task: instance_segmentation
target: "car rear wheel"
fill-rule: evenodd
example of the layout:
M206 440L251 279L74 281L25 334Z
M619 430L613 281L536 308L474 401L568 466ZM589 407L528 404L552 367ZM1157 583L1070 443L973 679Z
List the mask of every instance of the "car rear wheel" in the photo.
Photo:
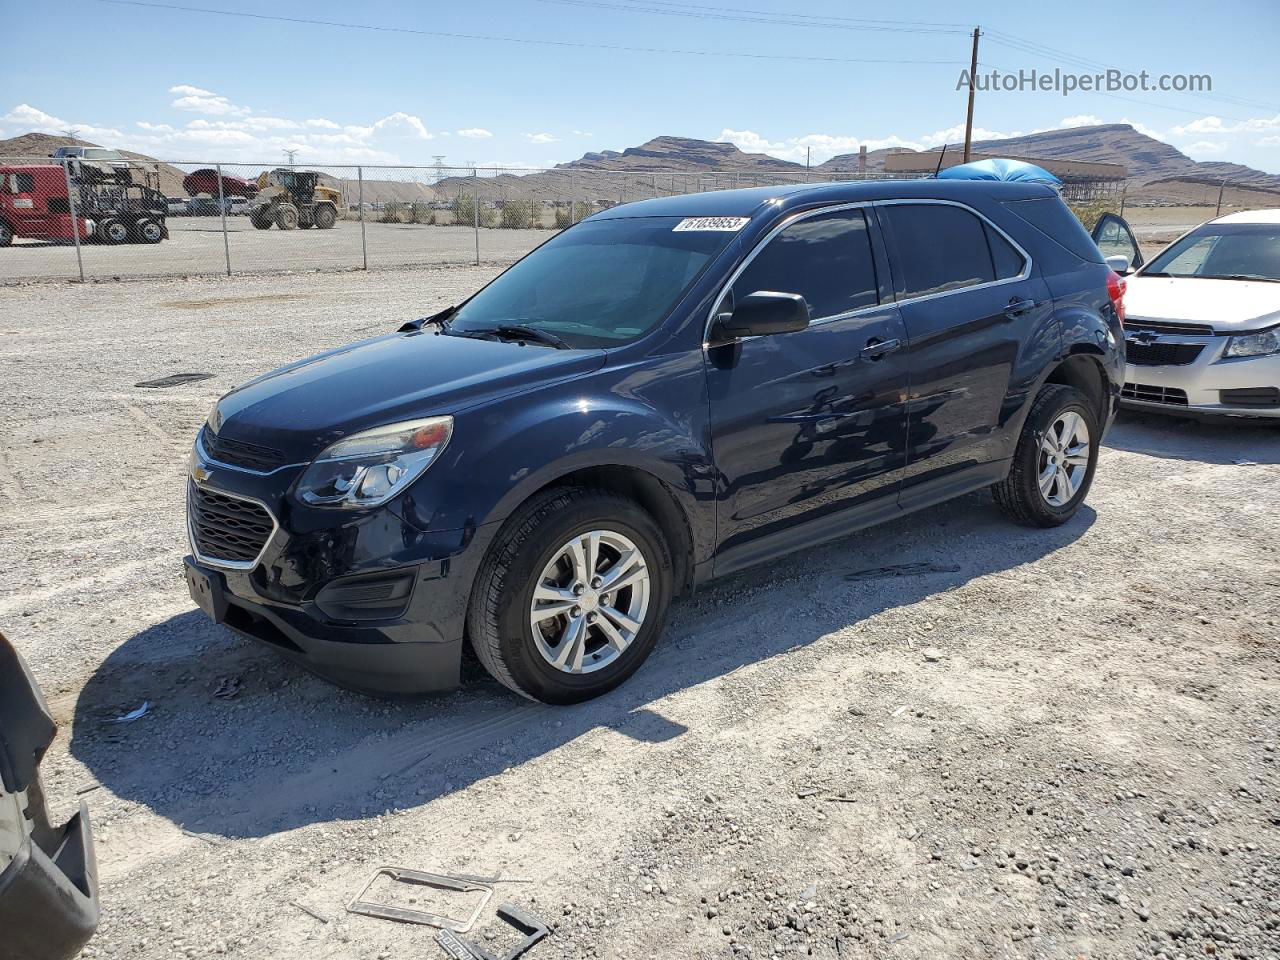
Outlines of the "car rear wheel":
M0 220L0 247L7 247L11 245L14 237L14 233L12 228L6 223Z
M663 535L654 520L634 502L611 492L562 487L538 495L509 520L478 574L468 616L468 634L473 648L486 669L503 685L530 699L559 704L580 702L602 694L626 680L648 656L662 630L672 591L671 563Z
M996 503L1011 519L1030 526L1051 527L1067 522L1079 510L1090 488L1096 467L1101 432L1095 412L1081 391L1067 385L1049 384L1038 395L1024 425L1008 477L992 488Z

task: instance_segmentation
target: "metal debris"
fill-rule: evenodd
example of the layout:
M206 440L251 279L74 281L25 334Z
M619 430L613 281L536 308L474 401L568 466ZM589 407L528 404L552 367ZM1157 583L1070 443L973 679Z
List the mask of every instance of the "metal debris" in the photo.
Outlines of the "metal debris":
M149 701L145 701L141 706L119 717L106 719L105 723L119 724L130 723L148 714L151 706Z

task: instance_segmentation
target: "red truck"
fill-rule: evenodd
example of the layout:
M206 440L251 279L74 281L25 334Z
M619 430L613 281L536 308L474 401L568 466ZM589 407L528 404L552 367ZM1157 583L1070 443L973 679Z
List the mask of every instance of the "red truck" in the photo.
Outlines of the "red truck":
M67 175L62 166L53 165L0 166L0 247L9 246L15 237L54 241L70 241L74 239ZM90 182L73 176L71 184L76 193L76 220L74 228L82 241L156 243L168 237L165 200L158 190L144 184Z

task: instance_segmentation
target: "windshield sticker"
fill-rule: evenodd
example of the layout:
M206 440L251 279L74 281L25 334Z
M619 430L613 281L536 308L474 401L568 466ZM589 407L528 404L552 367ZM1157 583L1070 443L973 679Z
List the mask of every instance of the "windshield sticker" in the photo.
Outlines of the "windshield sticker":
M746 217L694 217L683 219L673 228L673 232L686 231L709 231L736 232L746 225L750 219Z

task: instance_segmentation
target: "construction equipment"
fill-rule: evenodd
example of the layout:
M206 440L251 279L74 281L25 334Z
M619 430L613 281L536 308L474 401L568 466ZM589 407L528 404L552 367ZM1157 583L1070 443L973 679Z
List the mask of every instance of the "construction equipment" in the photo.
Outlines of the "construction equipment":
M320 174L313 171L301 171L279 168L261 174L257 181L258 192L249 211L251 223L258 229L269 229L273 223L281 230L315 227L322 229L333 228L342 205L341 194L337 190L320 184Z

